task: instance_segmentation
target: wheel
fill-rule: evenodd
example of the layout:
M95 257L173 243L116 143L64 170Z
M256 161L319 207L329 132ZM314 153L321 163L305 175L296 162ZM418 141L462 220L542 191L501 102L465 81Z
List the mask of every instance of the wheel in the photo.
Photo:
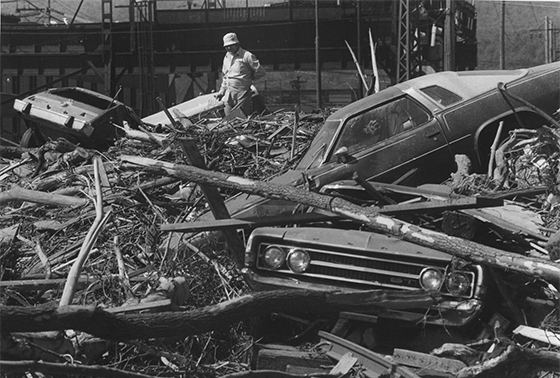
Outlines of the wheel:
M36 132L32 128L28 128L24 133L20 141L20 146L24 148L31 148L40 147L44 142L43 138Z

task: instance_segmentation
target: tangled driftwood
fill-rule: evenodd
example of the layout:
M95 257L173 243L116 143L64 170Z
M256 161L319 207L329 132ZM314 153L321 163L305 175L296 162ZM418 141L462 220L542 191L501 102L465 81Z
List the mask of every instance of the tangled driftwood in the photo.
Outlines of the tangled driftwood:
M206 120L189 125L188 132L177 131L164 135L150 133L121 140L109 152L56 150L68 146L61 142L42 150L0 149L0 154L12 164L0 173L0 202L4 210L0 218L2 253L2 306L0 313L3 331L24 332L72 329L78 333L90 333L102 337L101 350L108 352L106 340L128 340L132 338L181 336L185 339L168 344L155 340L140 342L127 341L114 345L113 362L122 369L83 369L65 373L113 376L140 376L118 361L127 361L152 376L165 372L180 371L186 374L203 370L214 375L248 375L247 351L251 346L243 320L261 313L306 309L324 314L344 310L357 310L356 306L427 305L438 298L425 294L382 293L389 302L342 302L314 293L274 293L252 298L239 274L234 260L220 240L211 237L192 240L182 250L170 250L161 237L158 226L188 220L207 208L202 193L194 183L217 186L223 197L242 191L287 199L335 212L377 231L396 233L404 239L456 254L471 260L528 278L526 282L558 282L558 262L507 252L429 230L379 213L377 207L368 208L292 187L275 187L261 180L293 167L308 145L325 115L317 114L300 116L297 132L293 129L294 113L284 112L261 118L210 123ZM528 135L520 131L507 143L496 147L496 175L489 177L462 172L455 181L457 192L468 193L501 194L499 190L543 185L546 196L546 228L554 232L558 227L555 174L557 141L554 129L542 129L539 134ZM537 371L539 366L553 372L558 353L546 351L535 341L533 350L503 341L493 355L478 356L479 365L464 371L464 376L481 377L500 371L506 376ZM97 197L95 171L92 156L102 160L102 195L105 214L111 211L106 226L90 249L89 257L75 281L71 302L80 305L57 307L69 268L78 256L90 229L99 213L92 200ZM12 371L35 370L56 375L62 364L32 363L23 360L16 363L0 363L0 368ZM193 139L209 171L186 165L185 137ZM219 363L214 359L224 340L235 340L239 345L227 345L232 349L221 353ZM53 348L51 357L70 366L63 352L56 355ZM188 300L174 297L178 289L190 291ZM527 360L527 369L505 369ZM553 329L558 320L551 320L545 327ZM171 283L169 292L161 288L164 282ZM541 163L536 166L529 164L536 156ZM174 287L175 277L183 283Z

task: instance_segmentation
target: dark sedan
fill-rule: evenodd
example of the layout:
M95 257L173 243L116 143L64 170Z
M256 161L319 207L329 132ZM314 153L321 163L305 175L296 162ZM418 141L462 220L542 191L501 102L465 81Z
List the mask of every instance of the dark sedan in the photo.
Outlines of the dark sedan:
M412 186L427 183L442 183L456 170L454 155L461 154L469 156L474 172L483 172L487 166L491 147L500 123L504 124L499 140L507 139L509 131L518 128L537 128L551 123L549 117L560 107L560 61L527 69L492 71L441 72L421 77L393 86L355 102L337 111L328 118L296 169L274 179L276 183L302 185L305 176L307 185L316 190L336 181L351 179L356 172L362 179ZM292 210L295 205L285 201L269 200L244 196L229 203L230 214L238 218L272 215Z

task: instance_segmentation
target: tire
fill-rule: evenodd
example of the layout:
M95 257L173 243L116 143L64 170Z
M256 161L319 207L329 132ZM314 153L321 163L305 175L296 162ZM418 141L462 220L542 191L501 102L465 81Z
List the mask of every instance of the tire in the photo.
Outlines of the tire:
M44 141L42 137L36 132L32 128L28 128L24 133L20 141L20 146L24 148L32 148L39 147L44 144Z

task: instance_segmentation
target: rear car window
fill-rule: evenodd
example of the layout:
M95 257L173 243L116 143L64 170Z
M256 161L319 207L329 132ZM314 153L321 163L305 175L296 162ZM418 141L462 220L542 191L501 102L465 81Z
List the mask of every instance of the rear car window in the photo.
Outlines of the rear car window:
M438 103L444 106L449 106L456 103L461 101L462 97L442 87L435 85L419 89L423 92Z

